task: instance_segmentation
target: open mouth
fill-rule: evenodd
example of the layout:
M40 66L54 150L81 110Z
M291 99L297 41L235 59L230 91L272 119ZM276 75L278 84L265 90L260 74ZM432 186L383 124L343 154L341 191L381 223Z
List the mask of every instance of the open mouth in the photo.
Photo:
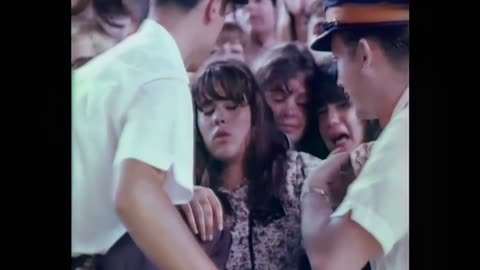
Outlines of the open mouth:
M338 147L346 144L350 138L347 133L342 133L332 138L332 141L334 145Z

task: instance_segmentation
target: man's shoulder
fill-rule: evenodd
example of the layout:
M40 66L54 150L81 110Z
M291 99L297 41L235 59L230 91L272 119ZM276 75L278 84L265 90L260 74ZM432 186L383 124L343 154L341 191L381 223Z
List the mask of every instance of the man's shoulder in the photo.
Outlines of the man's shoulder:
M138 32L125 41L126 47L123 57L118 58L125 66L137 68L142 72L153 72L161 78L165 77L169 78L179 76L188 80L188 77L182 57L178 47L174 39L169 32L156 22L151 20L146 20L142 25Z
M396 144L401 144L402 142L407 143L409 142L409 108L407 107L395 115L388 124L383 131L375 144L391 143Z

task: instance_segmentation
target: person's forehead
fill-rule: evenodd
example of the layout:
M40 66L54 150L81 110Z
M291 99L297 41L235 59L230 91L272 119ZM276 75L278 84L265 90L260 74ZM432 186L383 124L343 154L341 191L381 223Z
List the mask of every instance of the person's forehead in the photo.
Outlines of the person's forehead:
M300 96L307 94L307 91L305 83L304 76L298 75L295 77L293 77L287 80L286 84L288 86L288 92L287 89L283 88L285 85L279 84L270 91L268 92L277 93L281 93L286 94L286 95L295 97ZM282 87L278 87L278 86L282 86Z
M291 91L295 94L302 94L306 93L305 80L303 75L299 75L289 80L289 87Z
M216 43L218 45L222 45L226 43L237 43L241 44L241 38L240 34L234 32L230 32L228 33L224 33L218 36Z

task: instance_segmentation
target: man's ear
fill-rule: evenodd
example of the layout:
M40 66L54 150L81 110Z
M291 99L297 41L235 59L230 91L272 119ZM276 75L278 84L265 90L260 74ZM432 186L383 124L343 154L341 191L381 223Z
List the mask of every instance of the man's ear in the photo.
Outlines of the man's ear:
M364 38L363 38L359 40L358 52L359 55L357 55L361 58L362 64L362 69L370 69L372 65L373 59L373 49L371 41L368 40Z
M209 23L213 20L217 18L218 16L222 16L222 2L225 0L206 0L208 1L206 9L205 18L206 22Z

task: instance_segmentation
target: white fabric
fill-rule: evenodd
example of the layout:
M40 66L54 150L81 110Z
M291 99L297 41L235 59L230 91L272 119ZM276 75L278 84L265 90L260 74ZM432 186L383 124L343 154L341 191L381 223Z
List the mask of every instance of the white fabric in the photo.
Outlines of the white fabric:
M378 140L374 143L370 157L357 179L352 183L343 202L331 216L342 216L351 211L351 218L373 235L380 244L383 250L383 255L371 261L372 269L377 270L409 270L409 110L408 103L410 90L406 89L395 108L391 120L385 128Z
M114 210L113 197L116 186L112 175L114 166L129 158L136 159L167 172L167 180L165 190L174 204L182 204L188 202L193 194L193 107L188 78L180 53L174 40L168 32L154 21L146 20L138 32L103 54L94 59L73 73L72 116L72 255L104 253L127 231Z

